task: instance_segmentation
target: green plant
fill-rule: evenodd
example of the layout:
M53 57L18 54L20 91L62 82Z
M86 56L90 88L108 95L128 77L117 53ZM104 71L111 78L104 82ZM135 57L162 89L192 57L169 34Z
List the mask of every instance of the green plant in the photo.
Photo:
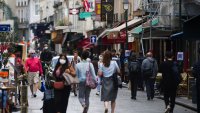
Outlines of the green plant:
M64 26L65 24L63 20L59 20L57 24L59 26Z

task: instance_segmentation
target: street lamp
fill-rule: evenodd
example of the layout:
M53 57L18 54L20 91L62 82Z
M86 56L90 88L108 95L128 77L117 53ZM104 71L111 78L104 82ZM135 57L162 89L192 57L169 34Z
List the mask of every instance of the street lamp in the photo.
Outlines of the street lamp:
M128 24L127 23L128 19L128 15L129 1L128 0L124 0L123 3L123 7L125 11L125 15L126 27L126 38L125 49L128 50Z
M91 18L93 21L93 29L95 29L95 26L96 14L94 11L91 16Z

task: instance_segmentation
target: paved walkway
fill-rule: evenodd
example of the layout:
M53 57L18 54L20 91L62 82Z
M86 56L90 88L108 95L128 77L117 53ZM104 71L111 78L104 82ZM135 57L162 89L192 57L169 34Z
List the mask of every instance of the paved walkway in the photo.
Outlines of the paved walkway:
M134 100L136 101L130 99L130 91L126 89L128 88L124 88L119 90L117 101L116 113L163 113L164 111L164 104L163 100L155 98L153 101L147 101L146 98L146 93L144 92L138 92L137 100ZM100 97L96 95L95 94L95 90L93 90L91 94L90 101L90 105L89 112L87 113L104 113L104 109L103 102L100 101ZM38 92L38 94L37 98L31 98L31 97L29 92L29 109L28 113L41 113L43 112L39 109L42 107L42 103L41 98L42 100L43 94L40 92ZM68 108L67 113L80 113L82 112L82 108L79 102L77 97L73 96L73 94L72 93L69 100L69 104ZM176 105L174 113L195 113L195 112L183 107ZM12 112L15 113L21 113L19 112Z

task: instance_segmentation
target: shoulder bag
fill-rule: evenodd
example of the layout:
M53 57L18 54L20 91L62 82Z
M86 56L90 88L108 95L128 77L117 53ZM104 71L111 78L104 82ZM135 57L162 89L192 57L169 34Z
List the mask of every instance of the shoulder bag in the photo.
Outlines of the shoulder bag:
M58 81L60 82L53 82L53 85L54 89L59 90L63 89L65 84L64 83L63 81Z
M63 77L65 78L66 85L77 84L79 83L79 80L77 76L75 77L74 77L68 73L63 73Z
M87 71L86 72L86 86L92 89L95 89L97 87L97 83L95 79L94 80L91 72L90 64L89 62L89 66Z

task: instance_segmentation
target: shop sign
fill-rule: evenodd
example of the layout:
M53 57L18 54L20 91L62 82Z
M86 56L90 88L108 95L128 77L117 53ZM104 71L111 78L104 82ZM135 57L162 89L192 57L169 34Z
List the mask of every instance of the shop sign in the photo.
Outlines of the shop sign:
M101 21L107 21L108 23L112 23L113 22L114 10L114 0L108 0L110 1L102 0L101 5Z
M79 18L82 19L86 18L91 17L92 13L90 12L82 12L79 14Z
M177 60L179 61L183 61L184 60L184 56L183 52L177 52Z

